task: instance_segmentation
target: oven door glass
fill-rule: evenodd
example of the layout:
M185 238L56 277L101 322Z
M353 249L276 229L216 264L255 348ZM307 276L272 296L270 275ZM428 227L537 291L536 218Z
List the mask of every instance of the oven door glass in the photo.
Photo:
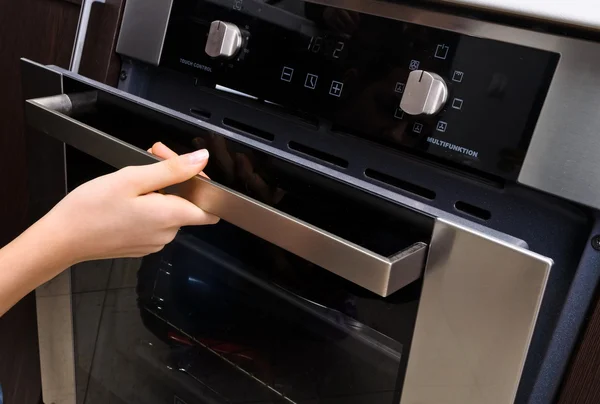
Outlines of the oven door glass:
M162 254L144 260L138 278L137 292L138 306L131 314L139 325L137 332L150 333L158 342L138 346L151 357L162 347L171 362L156 365L170 367L185 388L161 387L163 394L185 396L192 402L197 395L194 390L199 389L217 402L390 403L398 401L405 364L402 346L410 341L419 290L417 284L385 301L357 290L336 277L284 253L260 246L230 225L223 223L216 228L183 235Z
M284 252L263 247L226 222L211 229L203 229L195 234L184 232L164 251L142 261L136 278L122 275L121 271L133 271L132 265L113 263L108 290L104 291L95 340L85 328L90 322L90 310L101 303L92 297L96 292L76 294L77 307L74 313L78 396L78 402L89 403L217 403L398 403L406 364L406 354L413 330L420 288L420 281L385 299L358 290L349 284Z
M74 317L78 402L87 404L104 403L144 404L163 403L346 403L393 404L400 399L422 282L419 278L385 297L223 220L218 225L182 229L176 240L161 252L145 258L129 275L123 273L121 261L111 262L109 281L102 280L90 290L103 291L102 299L75 298ZM126 145L146 149L159 140L181 153L201 147L207 147L212 155L206 173L217 183L387 258L411 246L429 243L433 220L277 157L227 139L219 133L177 128L139 116L108 98L97 100L94 112L76 117L79 121L110 134ZM69 189L102 173L115 170L76 150L68 148L67 159ZM88 326L92 310L99 314L97 325ZM90 279L77 268L73 279ZM351 266L343 270L370 270ZM266 221L261 226L274 226L274 222ZM286 240L294 235L280 234Z

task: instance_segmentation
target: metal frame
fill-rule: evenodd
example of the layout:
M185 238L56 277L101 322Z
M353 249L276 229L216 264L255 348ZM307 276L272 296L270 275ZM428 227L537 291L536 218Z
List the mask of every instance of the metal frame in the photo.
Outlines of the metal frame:
M36 289L37 322L42 388L42 398L45 403L76 404L75 365L73 311L71 293L71 272L70 268ZM47 213L67 192L65 150L65 145L36 131L26 130L28 169L29 202L28 211L29 221L33 222ZM63 77L61 73L30 63L22 63L22 85L24 97L43 97L63 91Z
M510 404L514 402L552 261L548 259L447 221L438 219L435 225L424 274L423 286L400 404Z
M79 72L80 65L83 53L91 11L93 3L105 3L105 0L83 0L81 8L77 30L69 69L75 73Z
M125 54L147 63L157 65L160 60L169 19L173 2L173 0L135 0L126 2L119 37L116 48L116 51L121 54Z

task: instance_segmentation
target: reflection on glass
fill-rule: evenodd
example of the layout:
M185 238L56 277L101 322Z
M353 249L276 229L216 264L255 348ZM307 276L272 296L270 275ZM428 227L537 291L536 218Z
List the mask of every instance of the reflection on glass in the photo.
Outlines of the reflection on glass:
M205 236L196 231L194 236L182 236L179 243L168 253L171 258L168 274L170 287L147 290L144 285L155 285L157 279L164 279L165 274L159 270L158 278L154 278L157 268L147 264L140 273L140 302L146 326L160 338L174 346L185 347L189 354L182 357L178 366L198 382L217 390L219 394L229 398L236 387L233 382L242 376L254 382L248 390L246 400L282 399L289 402L316 399L324 403L341 402L345 398L357 403L392 403L391 398L398 394L398 383L403 373L402 343L372 328L369 324L380 315L368 313L369 299L374 307L379 305L373 298L354 295L343 283L295 260L276 268L282 257L271 255L251 260L250 249L258 247L248 238L240 238L239 230L225 224L216 231L210 232L210 245L201 241ZM315 301L287 290L288 286L298 288L302 278L316 282L329 281L330 294L325 295L307 285L298 292L320 301ZM236 251L236 259L215 248L214 240L229 252ZM237 238L233 245L223 246L220 239L229 239L235 232ZM260 269L248 268L248 262L262 264ZM219 376L215 375L216 370L224 373Z

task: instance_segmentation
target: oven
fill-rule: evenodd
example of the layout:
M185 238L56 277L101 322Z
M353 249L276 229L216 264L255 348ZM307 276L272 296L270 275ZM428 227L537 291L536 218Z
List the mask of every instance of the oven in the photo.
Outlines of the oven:
M184 228L166 249L140 260L99 261L75 266L36 291L44 402L97 404L287 403L318 404L552 403L596 287L598 190L590 176L595 140L588 132L593 105L573 102L600 77L585 69L598 56L596 43L461 17L407 5L373 1L127 0L116 51L123 58L118 86L108 86L59 68L22 60L22 76L28 134L32 218L41 216L67 192L87 180L127 166L152 163L157 159L145 151L158 140L180 153L206 147L211 155L206 175L163 191L192 199L198 206L222 219L217 225ZM579 135L569 143L561 134Z

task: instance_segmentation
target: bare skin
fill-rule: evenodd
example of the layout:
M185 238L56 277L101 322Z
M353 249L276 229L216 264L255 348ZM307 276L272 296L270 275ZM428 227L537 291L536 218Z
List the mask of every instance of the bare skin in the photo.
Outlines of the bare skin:
M213 224L219 222L217 217L203 211L191 202L173 195L165 195L155 192L171 185L183 182L196 175L201 174L208 161L208 152L204 150L181 156L177 155L161 143L157 143L149 151L166 160L151 165L126 168L86 183L71 192L46 215L0 251L0 317L23 297L67 268L79 262L108 258L139 257L159 251L175 237L181 226Z

